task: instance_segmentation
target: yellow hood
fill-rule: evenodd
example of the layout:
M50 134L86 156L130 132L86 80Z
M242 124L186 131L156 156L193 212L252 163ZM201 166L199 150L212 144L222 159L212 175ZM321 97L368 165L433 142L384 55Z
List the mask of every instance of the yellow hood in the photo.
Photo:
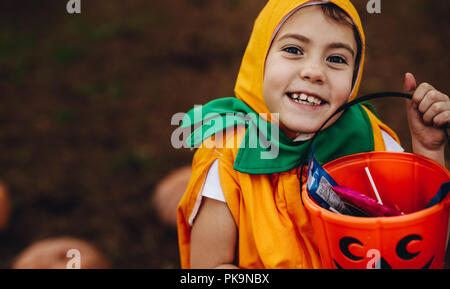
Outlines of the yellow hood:
M313 1L303 0L270 0L263 9L255 21L252 33L242 61L235 88L235 96L246 103L257 112L271 114L266 105L262 93L264 72L265 60L277 27L298 9L310 5L320 4L332 2L343 9L351 18L358 29L362 43L360 60L358 73L349 101L356 97L361 79L364 61L365 49L365 38L360 18L356 10L350 1L346 0Z

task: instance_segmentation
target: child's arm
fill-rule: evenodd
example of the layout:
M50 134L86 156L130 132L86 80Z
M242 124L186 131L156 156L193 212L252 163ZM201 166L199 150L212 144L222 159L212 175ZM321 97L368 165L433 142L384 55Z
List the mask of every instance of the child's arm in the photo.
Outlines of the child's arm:
M235 223L227 204L210 198L204 197L197 216L196 216L191 233L191 245L190 264L192 269L197 268L216 268L229 269L238 267L232 264L235 258L235 252L237 237L237 231Z
M410 72L405 75L404 90L407 93L413 93L413 99L407 101L407 114L412 140L412 149L414 153L430 158L445 166L445 158L444 154L446 141L446 137L442 127L448 126L450 122L450 101L447 95L438 91L429 84L423 83L417 86L415 78Z

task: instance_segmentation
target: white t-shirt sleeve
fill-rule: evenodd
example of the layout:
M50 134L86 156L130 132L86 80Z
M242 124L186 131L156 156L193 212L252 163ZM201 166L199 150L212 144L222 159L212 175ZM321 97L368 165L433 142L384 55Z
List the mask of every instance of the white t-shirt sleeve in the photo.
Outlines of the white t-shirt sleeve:
M218 165L218 160L215 160L211 166L210 167L203 187L202 196L217 200L222 202L226 202L222 188L220 182L219 172Z
M195 204L190 216L187 222L192 226L193 223L200 207L201 202L203 197L207 197L213 199L226 203L225 197L221 187L219 175L218 164L218 160L215 160L209 169L206 177L203 183L201 190L197 196Z
M404 152L404 150L389 134L383 130L381 130L384 142L386 147L386 151L391 152Z

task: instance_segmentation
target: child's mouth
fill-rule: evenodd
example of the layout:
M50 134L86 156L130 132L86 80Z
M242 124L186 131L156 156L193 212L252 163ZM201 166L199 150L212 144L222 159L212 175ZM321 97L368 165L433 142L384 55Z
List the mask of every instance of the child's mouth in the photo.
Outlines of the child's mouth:
M314 95L310 95L302 92L287 92L286 94L289 98L298 103L313 106L318 106L326 103L327 102Z

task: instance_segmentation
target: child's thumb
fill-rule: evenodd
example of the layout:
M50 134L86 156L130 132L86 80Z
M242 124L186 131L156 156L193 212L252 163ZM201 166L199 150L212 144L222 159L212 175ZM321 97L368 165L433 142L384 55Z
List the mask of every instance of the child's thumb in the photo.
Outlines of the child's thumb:
M411 100L413 99L407 99L406 102L406 107L407 117L410 129L412 134L422 125L421 118L419 111L417 109L417 105ZM405 75L404 84L404 88L403 88L405 93L414 94L416 87L417 86L416 81L412 73L406 73Z
M405 74L404 83L404 91L405 93L409 93L413 94L415 90L417 85L416 82L415 78L412 73L409 73L409 72Z

